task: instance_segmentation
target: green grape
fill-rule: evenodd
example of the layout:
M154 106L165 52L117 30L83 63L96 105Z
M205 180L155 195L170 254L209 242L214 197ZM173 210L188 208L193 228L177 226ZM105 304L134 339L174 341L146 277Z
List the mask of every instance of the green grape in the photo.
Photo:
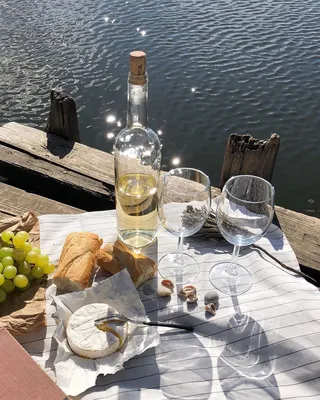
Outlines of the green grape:
M20 274L26 275L30 274L31 270L31 269L30 265L25 261L21 261L23 262L20 262L18 266L18 270Z
M0 303L4 302L6 299L6 293L1 287L0 289Z
M8 256L6 257L4 257L1 262L4 268L8 266L13 266L14 264L14 259L12 257Z
M21 292L27 291L31 286L30 282L28 282L28 283L25 287L21 288L19 288L17 289Z
M12 248L8 247L3 247L1 248L0 249L0 259L1 259L8 256L12 256L13 250Z
M20 237L25 243L29 238L29 233L25 231L19 231L16 235L16 237Z
M6 279L12 279L16 276L17 272L17 268L15 266L11 265L4 267L4 269L3 274Z
M41 254L41 251L39 247L32 247L32 250L30 251L34 252L39 255Z
M0 264L0 273L2 273L4 268L1 262Z
M33 245L28 242L25 242L22 248L25 252L26 254L30 252L31 251L33 247L31 246Z
M26 276L22 274L17 274L13 279L13 281L16 287L21 288L23 288L27 286L29 282Z
M49 264L45 266L44 265L43 270L44 274L49 274L53 273L55 269L55 265L53 264Z
M1 233L1 238L3 241L4 242L8 244L12 244L12 238L14 237L14 233L13 232L8 230L9 231L5 231Z
M36 254L36 253L31 251L32 252L27 253L25 257L25 261L26 261L31 264L35 264L37 260L38 256L38 254Z
M16 236L18 235L14 236L12 240L13 240L13 244L15 247L16 248L22 248L25 242L25 240L20 236Z
M15 286L12 280L8 279L5 279L5 281L1 287L1 289L2 289L7 293L9 293L13 291L15 287Z
M43 274L43 269L38 266L34 266L31 271L32 276L35 278L42 278Z
M12 255L12 256L14 260L19 262L24 260L25 257L25 253L23 249L19 248L20 249L14 249Z
M36 260L36 265L43 268L43 267L48 265L49 263L49 257L46 255L40 255L42 254L38 255L37 262Z
M26 277L28 278L29 282L32 282L35 278L32 274L31 272L27 274Z
M0 274L0 286L4 283L5 279L3 274Z

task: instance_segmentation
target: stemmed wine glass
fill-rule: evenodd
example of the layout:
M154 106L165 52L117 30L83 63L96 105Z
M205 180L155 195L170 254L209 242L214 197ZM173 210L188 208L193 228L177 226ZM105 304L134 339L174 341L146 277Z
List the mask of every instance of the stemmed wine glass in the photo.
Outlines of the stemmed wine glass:
M274 196L275 192L273 186L267 181L259 177L248 175L239 175L229 179L226 183L219 198L216 214L216 219L218 227L221 233L228 242L234 245L231 261L225 261L214 265L210 272L210 280L213 286L222 292L232 295L240 294L249 290L252 284L252 277L249 271L244 267L237 264L238 257L241 246L247 246L252 244L259 240L267 231L272 221L274 210Z
M159 216L162 224L169 232L179 237L177 251L174 253L170 253L161 258L158 267L161 276L166 279L174 279L181 284L193 281L198 276L199 268L197 261L191 256L183 252L183 239L196 233L202 226L209 215L211 203L211 190L209 177L199 170L190 168L176 168L168 172L163 178L159 201ZM188 224L185 223L185 216L194 208L202 211L198 215L188 219Z

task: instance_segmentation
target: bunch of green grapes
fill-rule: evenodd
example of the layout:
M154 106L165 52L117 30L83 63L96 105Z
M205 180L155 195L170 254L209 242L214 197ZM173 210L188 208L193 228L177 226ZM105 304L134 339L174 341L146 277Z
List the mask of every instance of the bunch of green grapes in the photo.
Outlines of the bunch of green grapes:
M15 234L11 231L8 230L1 233L2 242L4 242L4 246L0 247L0 303L5 301L8 294L13 292L16 288L21 291L29 290L32 281L35 279L41 279L43 276L54 272L55 266L49 262L49 258L47 255L41 254L40 248L34 247L29 242L29 234L25 231L20 231Z

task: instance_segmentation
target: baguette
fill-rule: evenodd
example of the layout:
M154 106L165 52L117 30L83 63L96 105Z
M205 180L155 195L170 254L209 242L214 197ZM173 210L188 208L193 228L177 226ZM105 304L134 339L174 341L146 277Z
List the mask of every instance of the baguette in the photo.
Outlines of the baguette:
M99 267L112 274L114 274L127 267L127 269L135 286L138 287L153 276L157 270L157 266L155 262L149 258L141 254L137 254L132 251L120 241L118 239L113 245L107 244L100 250L96 254L96 261Z
M102 239L99 239L99 236L93 233L87 232L77 232L75 233L70 233L67 237L62 251L57 270L53 278L53 281L59 289L73 291L79 291L88 287L93 269L96 261L96 253L100 248L102 244Z

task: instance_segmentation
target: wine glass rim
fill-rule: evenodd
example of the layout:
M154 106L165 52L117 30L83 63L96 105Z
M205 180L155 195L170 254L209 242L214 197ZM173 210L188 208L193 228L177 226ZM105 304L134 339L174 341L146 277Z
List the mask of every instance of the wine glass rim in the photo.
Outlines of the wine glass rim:
M226 183L225 182L224 188L228 194L230 196L244 203L249 204L259 204L268 202L273 199L275 194L275 190L273 186L270 182L265 179L258 176L246 174L242 175L231 176ZM271 194L270 195L267 199L258 201L250 201L241 199L231 193L230 192L227 187L227 183L233 181L237 178L239 178L240 177L246 177L258 179L258 180L263 181L269 186L271 190Z
M203 191L207 191L210 186L211 188L211 184L209 176L202 171L198 169L194 168L182 167L181 168L177 167L178 168L174 168L167 172L165 174L163 179L165 180L170 176L172 175L173 171L183 170L185 171L187 170L200 173L202 175L206 178L207 182L204 186L205 186L203 190Z

